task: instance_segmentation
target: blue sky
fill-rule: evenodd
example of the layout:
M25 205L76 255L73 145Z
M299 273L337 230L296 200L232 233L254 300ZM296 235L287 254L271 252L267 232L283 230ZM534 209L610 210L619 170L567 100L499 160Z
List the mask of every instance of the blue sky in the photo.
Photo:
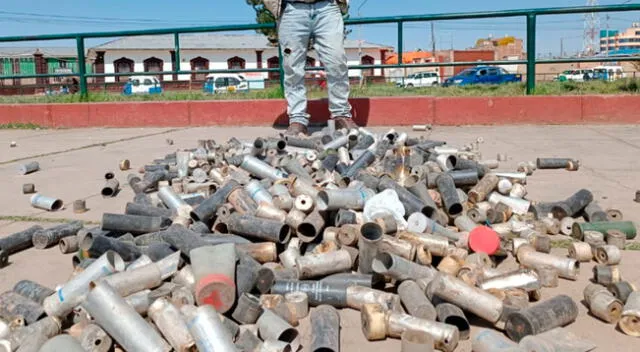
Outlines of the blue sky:
M254 18L254 10L243 0L182 0L178 1L158 0L112 0L108 1L76 0L53 1L47 0L2 0L0 4L0 36L99 31L204 25L250 23ZM575 6L586 4L586 0L522 0L518 1L496 0L477 1L473 0L443 1L415 0L352 0L351 17L359 17L476 11L542 7ZM471 47L477 38L490 36L499 37L505 35L525 36L525 20L518 18L440 22L436 23L436 42L438 49ZM538 55L559 54L562 37L566 53L574 53L582 47L583 19L580 15L545 17L539 19L538 46ZM395 46L397 41L395 25L354 26L351 38ZM405 26L405 49L431 48L431 39L428 24L410 23ZM627 28L634 21L640 21L640 12L611 13L608 23L611 29ZM600 4L618 4L625 0L601 0ZM73 43L51 42L54 46L69 45ZM601 19L603 30L607 22L603 15ZM33 46L39 43L19 44ZM99 43L93 40L89 46Z

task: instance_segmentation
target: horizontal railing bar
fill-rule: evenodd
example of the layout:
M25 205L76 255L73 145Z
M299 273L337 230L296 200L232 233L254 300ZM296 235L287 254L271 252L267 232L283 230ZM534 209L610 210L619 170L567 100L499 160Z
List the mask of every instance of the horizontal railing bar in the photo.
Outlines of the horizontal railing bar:
M433 14L381 17L348 18L345 23L351 25L409 22L458 20L468 19L514 17L533 15L554 15L601 12L615 12L640 11L640 4L625 4L623 5L608 5L589 7L585 6L573 7L539 8L519 10L491 11L460 13ZM207 32L236 31L266 29L276 28L274 22L264 24L249 24L169 28L141 30L118 31L57 34L0 37L0 42L10 42L44 40L58 40L82 38L98 38L128 36L198 33Z

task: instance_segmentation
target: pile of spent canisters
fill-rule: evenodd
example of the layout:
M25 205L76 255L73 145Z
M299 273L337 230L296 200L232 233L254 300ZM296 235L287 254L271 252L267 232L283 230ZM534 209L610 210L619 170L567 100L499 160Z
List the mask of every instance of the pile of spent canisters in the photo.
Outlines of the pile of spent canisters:
M603 210L583 188L564 201L536 202L527 198L526 177L543 169L579 170L579 162L572 159L544 158L519 164L516 170L498 171L499 160L483 160L479 151L480 139L460 148L422 137L414 139L393 130L377 135L365 129L335 130L330 126L310 137L259 138L249 144L233 138L221 145L212 140L199 140L196 149L173 152L129 175L127 182L136 195L121 214L104 213L100 228L84 228L80 221L44 229L38 225L0 240L5 264L9 255L33 246L39 249L60 246L62 253L73 253L73 271L69 280L54 290L28 280L19 281L12 290L0 295L0 351L200 351L231 352L340 351L340 309L360 310L363 335L370 341L392 338L401 339L402 352L455 351L460 341L471 339L470 322L481 327L472 339L473 351L588 351L597 347L563 328L576 320L579 304L565 294L541 301L541 289L559 286L559 279L577 280L580 263L596 260L593 282L584 289L585 302L593 316L619 327L623 334L640 337L640 294L632 283L623 280L618 268L625 241L636 236L634 223L623 221L620 210ZM568 258L551 253L552 242L558 237L571 239ZM118 196L120 183L108 172L102 196ZM52 210L63 207L60 200L39 195L33 205ZM304 346L296 326L309 315L311 330L310 342ZM511 254L521 267L513 271L502 265ZM131 163L123 159L119 168L127 170Z

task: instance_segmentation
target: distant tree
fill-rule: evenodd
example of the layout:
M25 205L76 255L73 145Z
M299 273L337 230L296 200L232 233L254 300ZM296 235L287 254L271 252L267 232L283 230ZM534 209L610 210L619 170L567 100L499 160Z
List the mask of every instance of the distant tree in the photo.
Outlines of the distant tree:
M275 22L275 17L265 8L262 0L246 0L247 4L252 6L256 12L256 21L258 24L271 23ZM278 44L278 38L277 31L274 27L273 29L260 29L256 31L266 36L271 44L275 46Z
M275 22L275 17L265 7L262 0L245 0L247 4L253 7L256 12L256 22L259 24L271 23ZM259 33L265 35L268 39L271 45L276 46L278 45L278 34L276 28L270 29L261 29L255 30ZM310 38L308 49L313 51L314 38ZM351 30L347 30L345 27L345 37L353 31ZM348 18L348 14L347 16L344 18Z
M636 71L640 72L640 61L631 61L632 66L634 67Z

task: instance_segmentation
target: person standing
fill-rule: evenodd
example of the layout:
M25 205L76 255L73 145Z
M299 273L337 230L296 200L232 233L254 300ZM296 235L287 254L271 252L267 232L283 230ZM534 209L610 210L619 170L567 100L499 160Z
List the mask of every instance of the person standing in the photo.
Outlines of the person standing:
M348 6L348 0L264 0L264 5L276 18L280 45L283 53L284 85L285 95L288 106L289 126L285 134L291 135L308 134L307 126L309 122L310 116L307 112L307 99L304 79L307 54L310 39L314 39L314 47L325 67L328 85L329 109L337 129L346 128L358 128L352 120L351 107L348 100L350 94L347 60L344 44L344 27L343 14L347 14Z

